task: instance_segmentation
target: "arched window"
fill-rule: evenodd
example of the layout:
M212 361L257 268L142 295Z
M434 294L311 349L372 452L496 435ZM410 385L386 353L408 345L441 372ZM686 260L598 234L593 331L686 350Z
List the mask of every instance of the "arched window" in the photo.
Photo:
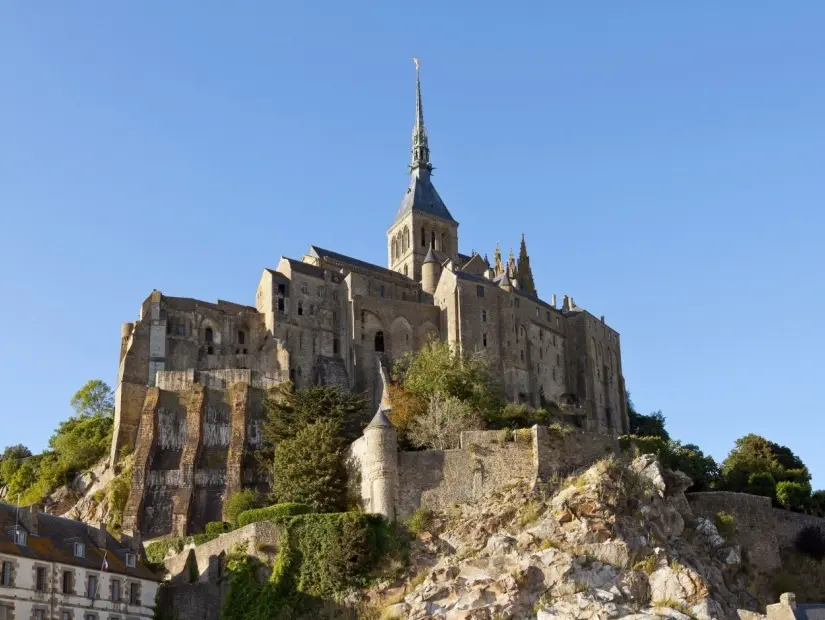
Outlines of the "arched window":
M333 354L337 356L338 354L339 356L339 348L340 346L338 337L333 338Z
M385 352L384 343L384 336L383 331L377 331L375 335L374 342L374 350L377 352Z
M435 247L436 242L436 233L435 231L431 231L431 245L433 248L434 249L439 249Z
M213 331L211 327L207 327L204 333L204 337L206 342L210 343L214 341L214 336Z
M392 238L391 245L391 260L394 262L396 258L397 254L396 245L396 240Z
M426 238L425 229L422 225L421 230L421 245L422 247L426 247Z
M208 346L207 350L207 354L210 355L214 354L214 349L212 346Z
M406 251L410 246L411 245L410 240L410 233L409 229L405 227L404 232L404 251Z

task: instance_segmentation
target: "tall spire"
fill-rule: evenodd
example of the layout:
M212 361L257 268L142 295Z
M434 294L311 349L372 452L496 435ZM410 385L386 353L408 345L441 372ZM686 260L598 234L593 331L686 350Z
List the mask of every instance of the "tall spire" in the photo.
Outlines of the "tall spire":
M527 251L524 234L522 234L519 258L517 268L517 278L521 289L530 295L537 296L537 293Z
M508 273L509 278L512 279L516 278L517 274L517 267L515 258L513 252L512 247L510 250L509 257L506 269Z
M418 58L413 58L416 68L416 118L412 138L412 159L410 168L411 172L420 178L427 175L431 172L432 168L430 161L430 157L427 132L424 122L420 78L420 63Z
M499 243L497 242L494 254L494 275L497 276L501 275L505 271L502 263L502 258Z

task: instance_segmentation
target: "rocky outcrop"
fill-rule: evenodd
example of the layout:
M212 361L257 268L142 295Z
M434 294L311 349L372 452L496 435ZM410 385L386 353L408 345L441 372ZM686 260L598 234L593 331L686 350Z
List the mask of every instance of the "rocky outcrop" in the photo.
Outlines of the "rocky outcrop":
M756 606L747 593L741 549L722 538L711 521L693 518L683 493L691 482L685 475L664 470L654 456L642 456L629 462L608 458L553 488L518 486L434 516L430 527L420 535L413 558L419 574L401 600L384 608L383 618L426 619L552 619L663 618L707 620L737 617L737 609ZM403 592L385 583L383 595L398 600Z

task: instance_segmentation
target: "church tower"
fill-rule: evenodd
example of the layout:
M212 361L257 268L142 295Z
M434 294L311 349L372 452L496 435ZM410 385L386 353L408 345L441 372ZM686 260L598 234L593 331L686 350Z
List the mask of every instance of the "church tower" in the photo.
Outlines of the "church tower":
M387 234L389 268L418 281L422 280L422 266L431 247L437 262L443 262L448 258L458 261L458 226L430 180L433 169L431 162L427 131L424 124L420 77L419 59L414 59L416 67L416 117L412 137L412 158L410 166L410 182L401 205Z

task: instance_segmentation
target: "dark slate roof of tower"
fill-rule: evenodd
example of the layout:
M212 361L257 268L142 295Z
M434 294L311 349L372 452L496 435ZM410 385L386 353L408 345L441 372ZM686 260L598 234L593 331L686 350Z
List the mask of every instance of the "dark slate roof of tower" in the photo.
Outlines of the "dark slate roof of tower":
M413 174L408 188L394 221L396 222L412 210L435 216L455 223L454 219L429 178L429 174L423 174L419 176Z
M387 416L384 409L379 409L368 426L367 428L374 427L393 427L392 423Z
M436 258L434 254L434 251L432 246L430 246L423 262L424 264L434 262L439 262Z

